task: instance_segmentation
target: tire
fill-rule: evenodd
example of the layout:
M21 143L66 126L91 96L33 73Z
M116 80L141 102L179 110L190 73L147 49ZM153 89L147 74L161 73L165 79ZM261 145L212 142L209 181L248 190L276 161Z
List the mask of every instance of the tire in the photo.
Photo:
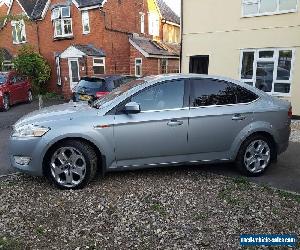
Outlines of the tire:
M9 110L10 108L10 106L9 95L5 94L3 97L3 111L5 111L5 112Z
M47 155L45 163L46 170L46 174L50 181L55 184L58 188L63 189L81 189L90 183L90 181L94 179L97 171L97 156L93 148L87 144L83 142L75 140L69 140L61 143L52 149L50 151Z
M250 176L254 177L262 175L268 168L271 165L272 159L276 158L276 152L273 144L270 139L262 135L253 135L246 139L242 144L239 150L236 160L236 165L238 169L242 174L246 176Z
M27 96L27 102L30 103L33 101L33 97L32 92L33 91L29 90Z

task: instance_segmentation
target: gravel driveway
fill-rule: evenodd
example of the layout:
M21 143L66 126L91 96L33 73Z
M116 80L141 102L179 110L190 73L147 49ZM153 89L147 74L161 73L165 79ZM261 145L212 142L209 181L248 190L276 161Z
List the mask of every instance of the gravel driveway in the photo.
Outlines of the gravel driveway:
M109 174L104 180L98 179L87 188L80 191L60 191L51 186L43 179L24 176L15 176L7 177L0 182L0 243L7 249L142 249L239 249L239 234L244 233L292 233L300 235L300 197L277 191L250 183L242 178L229 178L207 173L196 167L189 167L181 168L173 168L117 173Z

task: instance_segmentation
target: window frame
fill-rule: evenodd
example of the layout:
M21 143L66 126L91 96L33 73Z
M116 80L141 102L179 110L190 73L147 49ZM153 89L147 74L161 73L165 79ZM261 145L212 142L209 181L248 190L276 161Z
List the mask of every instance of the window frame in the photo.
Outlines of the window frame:
M169 62L168 58L161 58L160 61L160 73L163 74L168 74L168 70ZM161 68L163 67L162 64L163 60L164 61L166 62L165 67L165 69ZM163 71L164 70L166 71Z
M143 70L142 65L143 67L143 62L142 58L135 58L135 76L138 77L142 77L143 75ZM137 75L137 66L140 66L140 75ZM137 60L140 60L141 62L137 64Z
M260 10L261 0L241 0L241 16L246 18L248 17L252 17L267 16L285 14L290 13L294 13L298 12L298 10L299 0L296 0L296 7L295 9L285 10L281 10L279 9L280 3L279 5L280 0L276 0L277 7L275 12L266 12L260 13ZM258 8L257 13L251 14L244 14L244 5L250 4L252 3L256 3L258 4Z
M140 23L141 27L140 25L140 30L141 34L145 34L145 13L140 12Z
M11 21L12 31L12 36L13 44L22 44L27 43L26 29L24 20L22 19L20 20L15 20ZM13 36L14 30L15 29L16 29L16 25L20 24L18 23L22 23L23 27L22 25L21 36L25 38L25 40L23 41L19 41L16 30L15 30L16 38L15 36L16 40L14 38L14 34Z
M89 12L88 10L84 10L81 12L82 22L82 30L83 34L89 34L91 32L90 23ZM87 24L88 28L88 30L85 30L85 24Z
M96 75L103 75L101 74L96 74L94 71L94 67L103 67L104 69L104 73L102 74L105 74L106 70L106 66L105 66L106 64L105 57L93 57L93 73ZM95 63L95 60L100 60L98 59L103 60L103 63Z
M261 48L259 49L241 49L240 52L239 78L243 83L248 84L252 82L251 86L255 87L256 81L257 62L274 62L273 80L272 85L272 91L270 92L264 92L273 96L282 97L291 97L292 95L292 88L294 73L295 58L296 54L296 49L294 48ZM277 80L278 62L279 56L279 52L281 51L285 51L287 50L292 51L291 67L290 72L290 76L289 80ZM254 52L253 71L252 79L242 79L242 73L243 53L246 52ZM290 93L275 92L274 89L276 83L286 83L290 84ZM272 50L274 51L273 58L259 58L259 52L264 51L270 51Z
M60 6L53 9L52 8L51 14L51 18L54 30L54 38L66 38L73 37L73 21L71 15L71 10L70 6ZM65 33L65 25L66 27L65 21L70 21L71 33ZM68 16L64 16L62 15L62 11L64 8L68 8L69 10L69 14ZM59 22L61 29L61 35L57 33L57 25L55 25ZM53 12L58 10L59 16L54 18L53 16Z
M180 110L189 110L190 92L190 83L188 78L177 78L179 79L162 80L164 81L157 82L151 85L139 90L135 93L129 97L122 101L109 111L107 114L111 114L118 115L124 114L123 110L124 110L126 104L133 101L131 99L143 91L145 91L152 87L156 87L157 86L166 83L164 82L179 81L184 81L184 88L183 103L183 107L181 108L166 109L156 110L152 110L142 111L139 113L151 113L164 112Z
M241 105L249 105L259 100L260 98L261 97L254 92L248 89L233 82L221 79L209 77L205 78L198 77L194 77L189 79L189 83L190 87L189 86L190 91L189 96L189 108L192 109L197 109L222 107L227 107ZM194 99L193 85L193 81L196 80L214 80L221 81L228 84L232 84L242 88L243 89L247 90L245 91L249 91L258 97L252 101L248 102L235 103L229 104L220 104L206 105L195 107L192 105L193 97Z
M149 35L156 36L156 37L160 36L160 18L158 14L159 13L153 12L149 12L148 15L148 23L149 29L148 31Z

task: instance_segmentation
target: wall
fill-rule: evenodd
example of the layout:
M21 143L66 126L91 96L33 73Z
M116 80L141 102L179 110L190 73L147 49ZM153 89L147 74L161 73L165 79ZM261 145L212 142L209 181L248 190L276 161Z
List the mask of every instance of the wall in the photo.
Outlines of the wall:
M193 55L210 55L209 74L224 75L232 78L239 79L240 63L240 53L241 49L252 48L296 48L292 85L291 96L287 99L291 101L296 115L300 115L300 16L300 12L279 15L245 18L241 17L241 1L226 1L208 0L204 1L192 0L184 1L183 16L184 23L183 30L183 45L182 72L187 73L189 69L189 57Z

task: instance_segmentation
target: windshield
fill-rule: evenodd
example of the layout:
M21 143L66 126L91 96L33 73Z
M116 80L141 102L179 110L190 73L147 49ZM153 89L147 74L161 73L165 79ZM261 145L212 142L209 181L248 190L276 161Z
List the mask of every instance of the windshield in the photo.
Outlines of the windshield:
M77 90L84 89L88 89L98 91L102 90L102 91L106 90L103 88L105 88L104 83L103 85L104 81L105 80L99 79L87 78L89 79L84 79L80 80L80 81L77 86Z
M103 105L103 104L111 101L117 97L120 96L126 92L141 84L145 82L145 80L144 80L138 79L140 80L135 80L128 83L122 85L114 90L104 97L94 102L93 107L98 108Z
M2 74L0 74L0 85L4 84L6 82L7 76Z

